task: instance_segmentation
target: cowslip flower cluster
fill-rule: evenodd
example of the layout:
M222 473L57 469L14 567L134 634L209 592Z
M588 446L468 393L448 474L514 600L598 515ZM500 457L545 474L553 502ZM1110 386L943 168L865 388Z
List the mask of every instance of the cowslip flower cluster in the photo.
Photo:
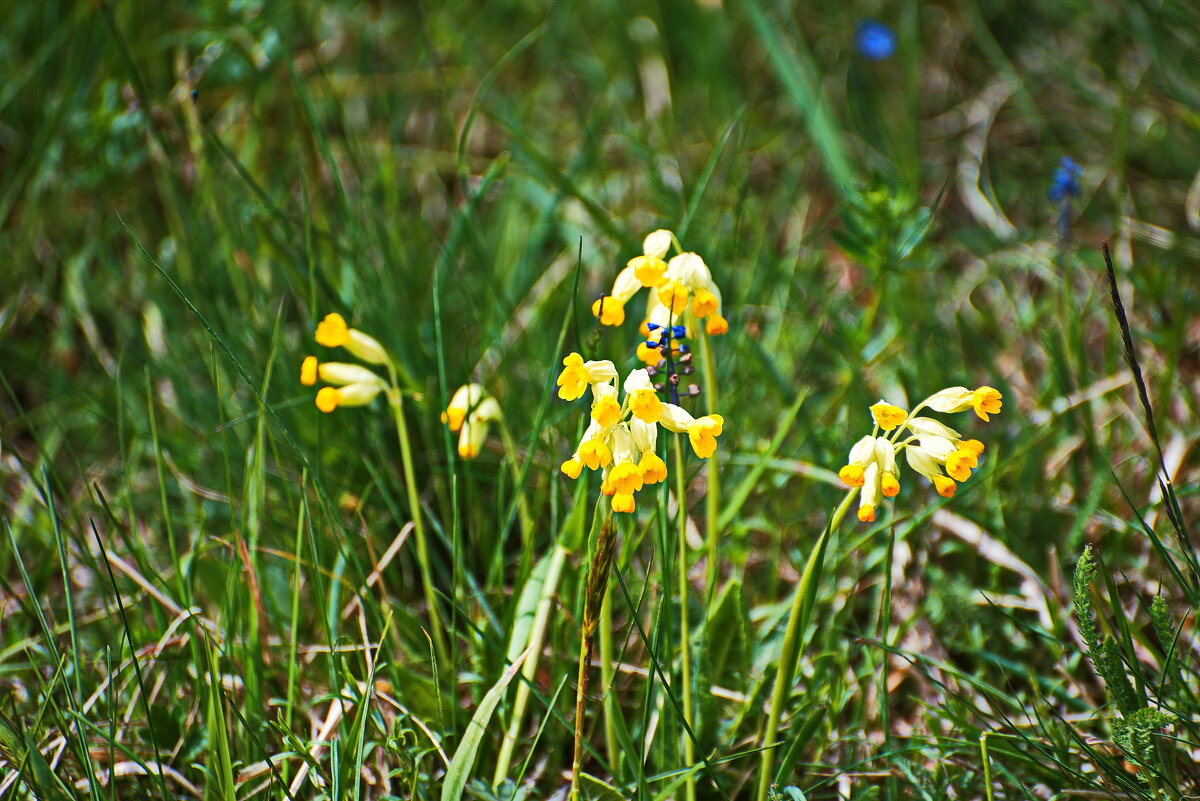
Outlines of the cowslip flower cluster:
M316 357L309 355L303 360L300 373L300 384L312 387L319 380L328 385L319 390L315 399L316 406L323 412L329 413L342 406L349 407L367 405L388 386L384 379L372 370L357 364L338 362L320 363ZM361 360L376 365L390 365L390 357L380 342L367 334L349 327L343 317L335 312L325 316L316 328L315 341L324 347L342 347Z
M501 411L498 402L479 384L472 383L461 386L454 394L447 408L441 415L441 419L451 431L459 434L457 449L459 456L464 459L471 460L477 457L487 436L490 423L501 418Z
M618 373L613 363L607 360L586 361L576 352L563 359L564 366L557 380L559 398L570 401L581 398L590 390L592 397L590 422L572 456L561 464L561 472L573 479L579 478L584 468L603 471L601 491L612 498L611 505L614 512L634 512L635 494L646 486L662 482L667 476L666 465L656 452L659 425L674 433L686 433L695 453L702 458L712 457L725 420L720 415L712 414L697 418L676 404L662 401L645 368L633 369L622 383L623 397L617 386Z
M839 472L839 477L847 487L862 489L857 516L861 522L872 522L881 497L894 498L900 491L898 455L903 452L909 467L930 481L939 495L948 498L954 495L958 484L966 481L977 467L984 448L983 443L975 439L964 439L958 432L935 419L918 415L923 408L946 414L972 410L985 422L1002 410L1002 394L992 387L983 386L973 390L959 386L944 389L925 399L910 412L883 400L869 407L875 426L872 434L862 438L851 447L846 464Z
M620 326L625 320L627 303L643 288L651 289L643 324L643 333L650 336L645 324L654 323L660 327L679 324L692 328L697 321L704 321L706 332L715 336L728 332L728 322L722 314L721 293L703 259L695 253L683 251L674 234L665 228L648 233L643 242L643 254L632 258L616 277L611 292L593 302L592 311L603 326ZM679 252L668 261L664 258L674 245ZM648 357L639 350L639 355L649 364Z

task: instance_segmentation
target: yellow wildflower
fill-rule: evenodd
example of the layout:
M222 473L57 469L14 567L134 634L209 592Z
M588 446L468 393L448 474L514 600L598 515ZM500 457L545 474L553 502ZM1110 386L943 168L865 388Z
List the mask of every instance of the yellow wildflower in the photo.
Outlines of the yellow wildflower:
M595 436L585 441L580 445L578 458L590 469L595 470L608 465L611 461L612 455L609 447L602 438Z
M636 355L639 360L648 366L653 366L663 359L657 348L650 347L645 341L638 343L636 351Z
M302 363L300 375L300 383L305 386L312 386L317 382L318 362L316 357L311 355L304 358Z
M705 325L706 332L710 335L722 335L727 333L729 329L729 324L725 317L715 312L708 316Z
M564 400L572 401L581 397L590 385L614 380L618 374L611 361L606 360L585 362L579 354L573 352L563 359L564 368L557 379L559 397Z
M633 415L640 420L647 423L657 423L662 414L662 404L645 368L631 371L624 384L624 389L629 399L630 409Z
M618 401L618 391L614 385L607 383L592 384L593 402L591 409L591 418L605 428L610 427L618 421L621 415L621 407Z
M716 414L706 415L700 418L695 418L685 410L675 404L663 403L660 423L669 430L678 433L687 433L694 452L702 458L708 458L716 451L716 439L723 431L723 416Z
M633 295L641 288L642 284L637 275L637 269L631 264L619 273L615 280L611 293L596 300L592 306L592 314L599 318L602 325L613 326L621 325L625 318L624 306Z
M878 504L878 499L880 491L879 475L880 469L878 461L873 461L868 464L864 474L864 483L860 495L857 516L860 522L873 522L876 516L875 511Z
M855 443L850 450L846 465L839 470L839 477L847 487L863 487L865 482L865 470L867 465L875 459L875 438L868 434Z
M1000 413L1002 405L1002 396L999 391L989 386L982 386L972 391L964 387L958 386L948 388L935 394L925 401L924 405L938 412L954 413L972 409L981 420L990 421L989 415Z
M460 457L466 459L475 459L480 452L488 434L489 424L501 417L501 410L496 400L486 394L486 390L479 384L472 383L461 386L454 394L448 406L441 416L442 422L446 423L451 431L459 433L457 448Z
M643 252L645 256L654 258L663 259L669 250L675 237L671 231L664 229L659 229L652 232L645 237L643 241Z
M358 358L372 364L387 364L391 361L385 349L379 341L361 331L349 327L343 317L336 313L330 313L318 324L315 334L316 343L326 347L344 347Z
M352 383L339 387L325 387L318 391L316 398L316 405L323 412L329 413L342 406L363 406L368 404L383 390L383 385L377 381Z
M667 280L656 289L656 296L659 302L673 314L677 315L687 308L689 293L686 287L679 280Z
M467 416L471 411L483 398L485 391L480 384L471 383L462 386L454 393L447 408L441 415L442 422L447 424L451 431L457 433L461 428Z
M348 341L348 326L342 315L335 313L331 313L326 315L318 325L315 334L315 339L318 344L327 347L340 347Z
M869 408L876 425L884 431L890 431L894 429L904 421L908 415L904 409L881 400Z

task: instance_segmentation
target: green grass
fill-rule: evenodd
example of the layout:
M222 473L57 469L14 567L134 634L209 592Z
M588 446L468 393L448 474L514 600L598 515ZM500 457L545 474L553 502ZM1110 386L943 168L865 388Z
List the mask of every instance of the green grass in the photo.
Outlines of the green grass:
M551 798L570 785L582 624L597 623L581 729L580 793L588 799L757 798L775 783L784 798L1182 798L1200 789L1195 615L1200 596L1195 537L1200 223L1195 154L1200 151L1200 23L1187 3L946 4L620 3L167 3L152 14L130 3L13 3L0 44L0 412L0 791L21 798L455 798ZM686 455L665 486L642 491L636 515L616 515L610 579L587 591L604 519L598 479L561 476L588 412L551 391L566 352L634 367L635 321L596 333L589 309L651 229L669 227L711 266L731 327L698 362L696 414L718 410L727 422L713 461ZM909 472L874 524L825 525L846 492L835 476L880 396L904 405L956 384L999 387L1005 410L989 424L959 416L954 424L988 445L980 471L947 502ZM396 362L411 469L385 402L323 416L296 377L303 356L342 357L313 343L315 323L335 310L383 343ZM476 461L462 461L438 414L465 381L483 383L505 413ZM1065 241L1047 190L1062 155L1085 167ZM878 64L855 54L854 28L878 15L899 33L898 53ZM1109 241L1125 323L1113 311L1100 240ZM670 514L682 476L689 520ZM780 668L779 727L766 730Z

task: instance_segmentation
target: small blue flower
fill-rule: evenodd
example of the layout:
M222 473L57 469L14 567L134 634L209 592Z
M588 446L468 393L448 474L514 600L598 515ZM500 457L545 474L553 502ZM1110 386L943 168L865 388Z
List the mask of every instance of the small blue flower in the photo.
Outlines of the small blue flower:
M1082 168L1069 157L1063 157L1058 168L1055 173L1048 195L1053 202L1064 202L1081 194L1081 189L1078 178L1082 175Z
M897 44L897 36L889 26L877 19L869 18L860 23L855 34L855 43L859 54L870 60L877 61L888 59L895 53Z

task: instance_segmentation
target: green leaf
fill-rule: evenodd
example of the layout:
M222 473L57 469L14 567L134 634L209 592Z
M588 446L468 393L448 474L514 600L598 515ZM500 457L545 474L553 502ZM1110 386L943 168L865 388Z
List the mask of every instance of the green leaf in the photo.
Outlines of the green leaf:
M441 801L459 801L462 797L463 792L476 758L481 741L488 725L508 685L517 674L529 653L527 649L509 666L491 689L486 693L468 725L465 733L449 764L442 789Z

